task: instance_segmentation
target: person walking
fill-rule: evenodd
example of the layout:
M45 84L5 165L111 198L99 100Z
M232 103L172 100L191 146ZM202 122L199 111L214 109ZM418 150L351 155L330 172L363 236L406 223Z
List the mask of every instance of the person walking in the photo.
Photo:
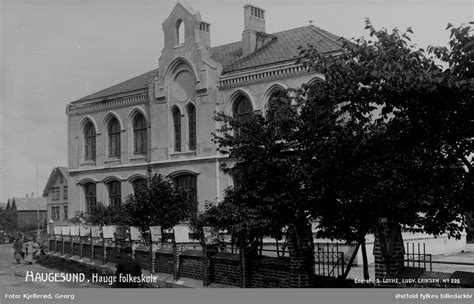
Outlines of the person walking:
M25 240L26 240L25 247L25 263L31 265L33 261L33 257L34 251L32 239L31 237L27 236Z
M17 264L21 264L20 263L22 257L21 252L22 254L23 244L20 237L16 237L13 243L14 255L15 261L16 259Z
M116 280L116 287L123 288L138 288L140 285L140 283L134 280L141 278L142 272L140 265L137 261L133 259L132 254L133 250L129 247L125 247L123 250L124 256L117 265L115 276Z

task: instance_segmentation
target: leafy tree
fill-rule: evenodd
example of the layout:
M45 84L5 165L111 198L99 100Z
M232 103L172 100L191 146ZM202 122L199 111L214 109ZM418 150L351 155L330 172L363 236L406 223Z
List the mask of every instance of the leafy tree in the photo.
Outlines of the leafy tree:
M134 194L130 195L126 203L123 205L124 211L127 215L129 225L141 227L142 231L146 231L149 227L158 225L164 230L169 229L178 224L191 219L191 217L196 216L197 208L197 202L195 197L192 197L181 189L175 186L171 181L167 180L161 175L155 175L149 181L148 186L137 187Z
M299 162L298 147L294 131L297 126L297 120L298 112L296 107L290 105L284 91L279 93L269 105L267 113L267 119L258 114L251 114L245 118L234 117L219 114L215 117L222 125L213 138L219 147L221 153L226 154L236 162L233 166L224 170L234 177L235 186L226 190L224 201L219 204L208 209L205 215L209 224L227 230L242 243L246 245L250 244L255 252L262 242L264 236L271 236L277 240L281 239L288 230L309 233L308 211L310 202L308 195L301 183ZM232 131L239 129L239 135L235 137Z
M362 244L366 274L368 278L365 247L365 234L375 232L379 218L386 217L405 226L411 231L423 231L436 235L446 232L457 238L464 227L463 211L467 181L471 173L468 156L472 151L472 101L471 70L462 65L472 61L472 39L463 27L455 29L451 43L453 50L444 52L438 48L429 49L439 59L453 60L449 69L444 70L422 50L409 45L411 29L403 33L396 29L390 33L385 30L376 31L368 20L366 26L373 40L357 39L352 42L344 41L344 53L333 57L320 54L311 46L301 51L301 62L309 68L325 74L325 81L301 87L295 100L302 108L285 103L285 96L279 96L280 103L277 108L271 103L266 117L254 113L245 119L218 114L217 120L223 124L214 137L220 151L236 161L234 166L226 170L238 180L237 186L227 190L223 203L209 209L205 215L209 223L228 230L235 235L254 244L265 235L279 238L285 228L291 228L300 239L304 239L309 218L318 219L320 236ZM232 131L239 129L238 136L233 136Z
M433 59L426 56L424 50L409 46L411 28L404 33L396 29L390 33L385 30L376 31L367 19L366 26L373 40L358 39L344 44L345 52L339 57L325 57L311 47L302 50L301 59L306 66L324 74L327 81L304 89L301 95L308 100L302 116L303 124L301 136L312 170L309 175L310 186L319 197L318 204L321 234L328 237L364 243L365 234L374 232L379 217L387 217L408 227L412 231L422 231L436 235L446 232L458 238L463 228L463 194L466 178L470 172L467 155L472 152L472 113L472 91L465 78L470 69L465 67L467 53L457 56L455 62L460 64L444 71ZM472 48L472 38L467 38L468 29L461 27L453 31L452 50L430 48L437 54L438 59L452 58L456 47ZM322 135L313 130L326 130ZM320 107L326 107L327 113Z

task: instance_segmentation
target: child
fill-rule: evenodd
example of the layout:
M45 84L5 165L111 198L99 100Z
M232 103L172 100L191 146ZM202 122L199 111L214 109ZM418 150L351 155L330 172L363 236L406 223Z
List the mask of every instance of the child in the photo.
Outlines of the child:
M16 260L17 264L20 264L20 261L22 257L21 255L23 246L23 244L20 238L18 237L14 239L13 245L14 253L14 257Z

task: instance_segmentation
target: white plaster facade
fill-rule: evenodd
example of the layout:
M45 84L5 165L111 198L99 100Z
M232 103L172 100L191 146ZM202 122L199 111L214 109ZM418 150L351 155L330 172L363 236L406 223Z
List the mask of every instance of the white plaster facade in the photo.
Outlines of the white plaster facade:
M263 111L274 88L295 88L322 75L309 73L295 62L294 56L297 46L288 37L304 31L315 36L315 43L323 40L325 52L336 52L339 48L337 37L312 26L296 29L289 33L283 32L271 35L260 32L264 27L264 10L248 5L244 6L245 26L241 41L228 45L210 48L210 25L202 21L200 13L179 2L162 25L165 44L156 70L70 103L67 109L68 123L69 173L69 188L70 218L77 211L87 211L85 185L96 184L96 201L109 204L110 193L109 182L119 181L123 202L133 190L132 182L138 178L144 178L157 173L173 178L185 175L194 176L199 207L203 208L205 202L217 202L223 197L223 192L233 181L220 168L230 160L218 153L211 134L218 126L213 117L215 112L224 111L232 115L233 103L237 97L243 95L247 97L254 111ZM145 153L134 153L134 135L133 122L135 115L144 115L147 128L147 148ZM113 117L120 123L120 153L116 156L109 156L108 124ZM95 159L86 159L85 126L89 122L95 127ZM190 116L188 110L194 106L196 126L195 148L190 146L191 136L189 124ZM176 151L175 124L173 113L178 110L181 118L180 151Z

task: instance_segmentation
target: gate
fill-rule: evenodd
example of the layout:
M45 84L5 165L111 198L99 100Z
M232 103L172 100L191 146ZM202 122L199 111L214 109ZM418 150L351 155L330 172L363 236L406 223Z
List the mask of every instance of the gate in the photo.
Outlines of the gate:
M340 276L344 274L344 252L339 251L339 247L338 243L315 243L314 251L315 265L315 274L321 276L338 278Z

